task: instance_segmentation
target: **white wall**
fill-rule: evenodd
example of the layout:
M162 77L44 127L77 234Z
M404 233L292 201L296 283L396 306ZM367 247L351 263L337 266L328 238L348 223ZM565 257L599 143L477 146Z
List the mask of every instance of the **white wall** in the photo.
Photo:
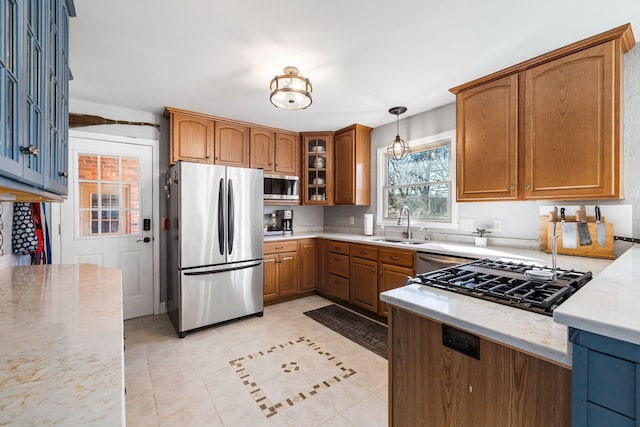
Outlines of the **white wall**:
M0 269L4 268L8 266L17 264L18 257L12 255L12 228L13 208L13 204L9 202L1 202L3 211L2 218L2 222L0 222L0 230L2 231L3 239L2 246L0 246Z
M612 204L631 204L633 208L633 237L640 237L640 119L640 42L632 50L625 55L624 138L624 175L625 199L612 201L601 201L601 205ZM492 202L462 203L458 204L458 218L474 218L476 226L491 226L494 219L502 219L502 233L492 233L490 237L532 241L538 239L539 206L553 204L548 202ZM377 167L376 150L380 147L388 146L396 135L396 124L395 122L374 129L372 136L372 154L371 158L372 172L372 204L368 207L325 207L325 231L348 231L361 232L363 227L363 213L376 213L377 199ZM445 106L400 120L400 136L408 141L455 129L455 102ZM442 233L465 234L472 242L470 233L464 232L432 229L437 235ZM355 226L349 225L349 216L354 216ZM606 205L602 210L606 212Z

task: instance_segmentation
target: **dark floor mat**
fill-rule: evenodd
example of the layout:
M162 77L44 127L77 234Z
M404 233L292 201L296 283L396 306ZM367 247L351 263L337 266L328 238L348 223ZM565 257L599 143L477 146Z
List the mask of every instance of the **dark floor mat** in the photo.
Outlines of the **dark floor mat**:
M387 327L343 308L336 304L332 304L321 308L305 312L304 314L345 337L384 358L387 359Z

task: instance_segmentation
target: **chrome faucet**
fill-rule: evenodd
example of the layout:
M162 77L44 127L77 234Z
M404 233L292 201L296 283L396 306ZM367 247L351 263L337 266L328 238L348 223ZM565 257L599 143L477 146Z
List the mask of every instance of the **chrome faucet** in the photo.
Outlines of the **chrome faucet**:
M398 225L401 225L402 216L404 211L406 211L407 221L407 231L402 233L405 238L411 239L412 237L410 225L410 216L409 207L406 205L402 205L401 209L399 214Z

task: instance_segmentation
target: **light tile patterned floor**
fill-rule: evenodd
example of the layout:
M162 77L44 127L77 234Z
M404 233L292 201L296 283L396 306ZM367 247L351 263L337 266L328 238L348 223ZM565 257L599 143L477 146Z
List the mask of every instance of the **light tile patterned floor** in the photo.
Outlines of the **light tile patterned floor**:
M306 298L266 307L263 318L253 317L190 334L182 340L177 337L166 315L144 317L125 321L126 340L125 367L127 425L135 427L156 426L226 426L231 427L254 426L387 426L387 361L305 316L303 312L327 305L332 302L317 296Z

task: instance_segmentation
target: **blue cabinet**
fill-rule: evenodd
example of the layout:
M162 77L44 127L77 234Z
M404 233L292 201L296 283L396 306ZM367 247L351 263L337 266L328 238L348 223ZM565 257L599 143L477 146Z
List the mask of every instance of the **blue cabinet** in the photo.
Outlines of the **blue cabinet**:
M569 328L569 338L573 345L572 394L572 423L573 427L598 426L640 426L640 346L611 338L576 329Z
M67 194L68 93L68 17L76 15L72 0L0 0L0 18L3 30L0 34L0 186L1 192L15 192L19 199L28 199L30 193L45 199L55 199Z

